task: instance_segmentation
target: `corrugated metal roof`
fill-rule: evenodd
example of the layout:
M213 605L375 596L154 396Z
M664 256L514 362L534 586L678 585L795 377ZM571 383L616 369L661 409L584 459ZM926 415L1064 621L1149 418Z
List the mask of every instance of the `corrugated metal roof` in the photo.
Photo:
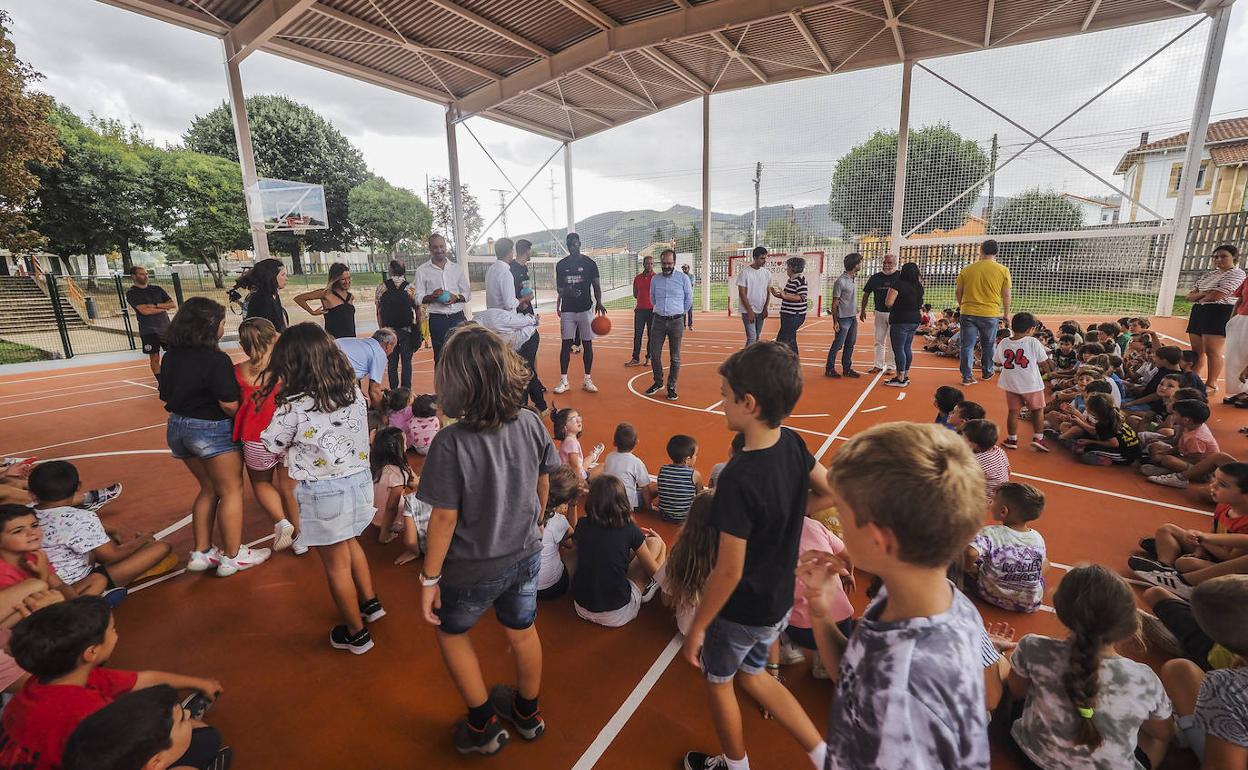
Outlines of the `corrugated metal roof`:
M775 82L824 74L824 65L807 39L806 30L835 71L866 68L984 48L986 33L992 47L1192 14L1177 0L833 0L698 0L688 3L678 0L321 0L289 20L262 49L455 107L460 116L491 115L555 138L578 138L694 98L709 90L722 91ZM276 0L100 0L202 31L225 35L252 12ZM1233 0L1213 0L1204 6L1229 6Z

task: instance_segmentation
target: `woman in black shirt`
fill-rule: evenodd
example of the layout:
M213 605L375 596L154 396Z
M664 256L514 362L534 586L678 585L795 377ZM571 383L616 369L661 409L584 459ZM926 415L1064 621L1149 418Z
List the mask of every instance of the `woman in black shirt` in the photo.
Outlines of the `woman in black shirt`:
M245 318L261 317L269 320L279 333L285 330L288 324L287 314L282 306L279 292L286 286L288 275L283 263L279 259L271 258L259 261L239 282L240 286L251 289L251 293L246 305Z
M903 265L896 281L888 290L884 304L889 310L889 336L897 368L896 376L884 384L895 387L906 387L909 383L908 373L913 359L912 345L916 331L921 322L921 313L924 291L917 264L910 262Z
M355 316L355 308L350 290L351 282L350 268L344 263L335 263L330 266L328 274L328 285L324 288L302 293L294 298L296 303L311 315L324 315L324 328L331 337L338 338L356 337ZM312 300L320 300L320 308L314 308L308 304Z
M265 561L270 552L266 549L250 549L242 546L242 456L233 438L233 416L239 407L240 394L231 359L217 345L224 332L225 309L218 303L205 297L192 297L182 304L164 335L168 351L161 363L159 395L169 413L166 438L173 457L183 461L199 483L200 491L192 505L194 547L186 570L194 572L215 568L218 576L227 576ZM212 546L212 535L219 520L223 547Z

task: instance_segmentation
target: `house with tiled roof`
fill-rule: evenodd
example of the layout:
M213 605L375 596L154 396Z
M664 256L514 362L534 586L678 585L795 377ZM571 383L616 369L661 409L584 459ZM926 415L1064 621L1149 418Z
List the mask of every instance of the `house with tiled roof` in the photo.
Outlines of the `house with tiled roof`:
M1119 221L1121 201L1118 197L1108 198L1083 196L1070 193L1061 193L1064 199L1079 209L1083 227L1090 227L1110 225Z
M1209 123L1197 178L1192 210L1193 216L1244 211L1248 203L1248 117L1241 117ZM1167 218L1174 216L1188 133L1184 132L1151 142L1145 131L1138 146L1126 152L1115 169L1115 174L1125 177L1123 187L1134 199ZM1122 223L1156 219L1153 215L1133 201L1123 200L1119 219Z

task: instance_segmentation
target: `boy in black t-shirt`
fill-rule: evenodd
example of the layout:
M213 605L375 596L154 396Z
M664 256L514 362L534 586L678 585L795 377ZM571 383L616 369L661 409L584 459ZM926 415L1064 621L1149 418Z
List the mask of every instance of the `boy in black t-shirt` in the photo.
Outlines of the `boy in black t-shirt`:
M703 671L723 754L687 753L684 759L685 770L749 770L734 680L796 738L817 768L822 768L826 747L818 730L790 692L765 672L768 650L786 624L794 594L795 569L804 517L808 511L831 508L831 491L826 482L826 470L816 461L797 434L779 424L793 409L803 389L797 354L781 343L758 342L732 355L719 369L727 428L745 435L744 449L733 456L718 477L711 520L720 533L717 560L708 579L681 654Z

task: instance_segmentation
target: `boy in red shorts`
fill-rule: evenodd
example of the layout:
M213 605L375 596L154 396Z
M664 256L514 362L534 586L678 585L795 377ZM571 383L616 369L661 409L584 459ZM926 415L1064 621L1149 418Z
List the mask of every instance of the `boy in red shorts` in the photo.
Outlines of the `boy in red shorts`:
M1007 424L1008 435L1004 445L1006 449L1017 449L1018 422L1023 408L1029 409L1029 418L1033 426L1032 447L1035 451L1050 452L1043 439L1045 401L1042 374L1049 357L1045 348L1033 335L1038 325L1036 318L1030 313L1017 313L1012 317L1010 338L999 341L994 354L994 363L1002 369L997 385L1005 391L1008 411Z

